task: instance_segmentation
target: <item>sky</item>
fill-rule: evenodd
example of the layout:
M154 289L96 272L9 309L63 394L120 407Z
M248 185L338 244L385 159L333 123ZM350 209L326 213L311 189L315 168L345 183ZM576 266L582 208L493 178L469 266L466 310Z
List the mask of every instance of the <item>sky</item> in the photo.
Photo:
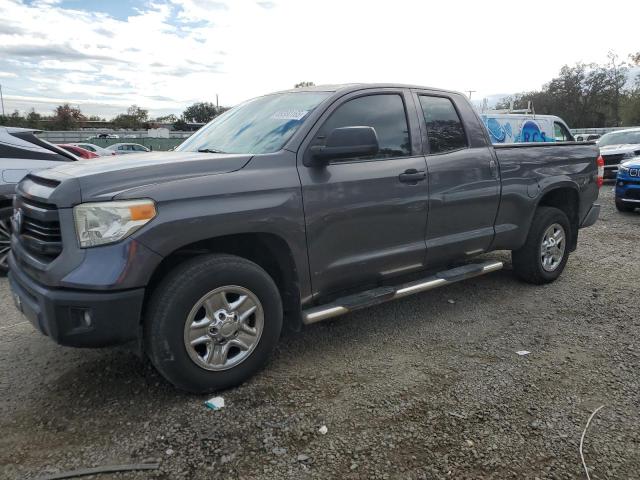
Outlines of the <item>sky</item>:
M556 75L563 64L605 62L608 51L613 50L623 59L640 49L638 33L640 2L613 0L602 2L557 0L516 1L293 0L0 0L0 76L6 112L35 110L48 115L56 105L67 102L80 107L85 114L111 118L133 104L149 109L152 116L181 112L193 102L208 101L230 106L257 95L290 88L302 81L326 84L361 82L399 82L472 92L472 99L491 98L536 89Z

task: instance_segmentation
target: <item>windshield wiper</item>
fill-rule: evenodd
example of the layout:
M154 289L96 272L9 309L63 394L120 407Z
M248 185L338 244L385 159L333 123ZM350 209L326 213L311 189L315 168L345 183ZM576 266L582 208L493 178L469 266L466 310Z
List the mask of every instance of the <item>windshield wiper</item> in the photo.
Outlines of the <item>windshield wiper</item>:
M216 153L223 154L227 152L225 152L220 150L209 148L204 148L196 150L201 153Z

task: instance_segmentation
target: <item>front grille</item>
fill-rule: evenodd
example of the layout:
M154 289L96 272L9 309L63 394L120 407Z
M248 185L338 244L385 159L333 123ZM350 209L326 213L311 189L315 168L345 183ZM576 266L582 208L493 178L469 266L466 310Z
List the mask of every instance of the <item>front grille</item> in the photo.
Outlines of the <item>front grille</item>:
M625 194L625 198L637 200L640 200L640 189L628 189Z
M21 211L22 218L21 223L21 228L18 234L19 239L26 250L35 255L45 259L54 260L62 251L62 242L58 212L56 205L49 204L19 196L16 203L17 208Z
M619 164L621 160L623 160L625 154L610 154L608 155L602 155L605 163L605 166L617 165Z

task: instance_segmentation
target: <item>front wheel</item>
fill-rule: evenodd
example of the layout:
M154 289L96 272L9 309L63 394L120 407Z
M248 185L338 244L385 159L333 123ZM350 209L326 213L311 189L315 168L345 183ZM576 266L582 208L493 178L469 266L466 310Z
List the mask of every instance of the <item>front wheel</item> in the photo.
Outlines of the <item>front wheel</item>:
M180 265L168 275L154 291L145 316L144 329L145 349L153 364L164 377L179 388L195 393L204 393L237 385L251 376L264 365L277 342L282 328L282 305L279 291L272 278L258 265L245 259L229 255L203 255L191 259Z
M0 208L0 274L6 274L8 271L8 259L11 248L11 216L13 211L12 207L8 207L4 208Z
M520 249L512 251L512 261L514 273L525 282L536 284L543 284L552 282L558 278L564 269L569 255L569 245L571 245L572 235L568 218L564 212L556 208L550 207L539 207L535 212L526 242Z

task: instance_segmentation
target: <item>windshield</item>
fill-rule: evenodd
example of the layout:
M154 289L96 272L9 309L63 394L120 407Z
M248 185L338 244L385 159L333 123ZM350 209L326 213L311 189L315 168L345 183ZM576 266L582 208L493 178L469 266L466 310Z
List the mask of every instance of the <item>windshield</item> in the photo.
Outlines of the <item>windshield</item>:
M329 96L331 92L291 92L264 96L243 103L217 117L180 145L175 151L205 151L225 153L254 154L272 153L280 150L309 114L323 100Z
M632 131L628 132L614 132L608 133L602 136L598 142L598 146L618 145L625 144L640 144L640 131Z

